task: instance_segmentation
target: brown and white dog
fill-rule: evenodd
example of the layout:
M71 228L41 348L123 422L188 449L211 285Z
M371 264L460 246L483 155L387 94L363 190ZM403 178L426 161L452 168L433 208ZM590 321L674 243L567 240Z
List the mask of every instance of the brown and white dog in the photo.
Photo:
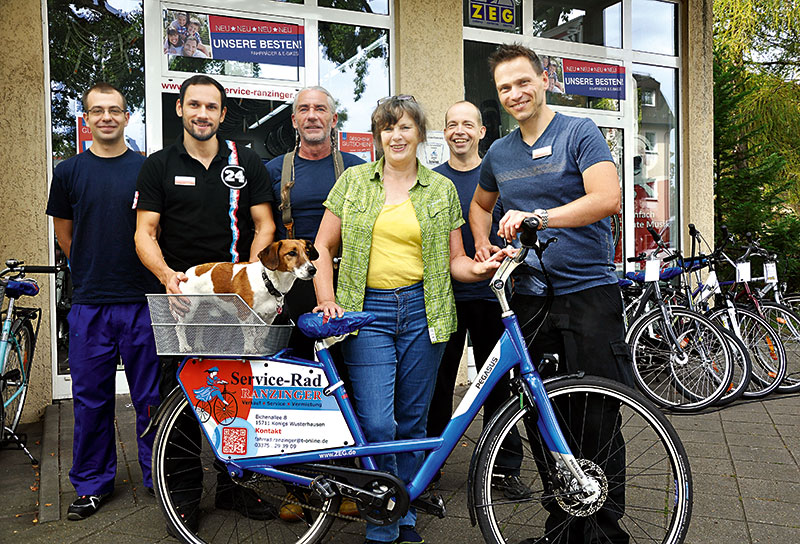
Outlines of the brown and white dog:
M186 271L189 280L179 283L182 294L238 294L258 315L267 325L271 324L282 310L284 297L296 279L311 280L316 273L316 269L312 262L320 257L310 240L291 239L274 242L258 254L258 260L246 263L217 262L198 265ZM198 304L191 304L183 315L178 316L179 323L176 328L180 352L190 353L191 348L187 342L185 328L180 323L190 323ZM256 331L253 327L245 327L244 343L247 354L255 351Z

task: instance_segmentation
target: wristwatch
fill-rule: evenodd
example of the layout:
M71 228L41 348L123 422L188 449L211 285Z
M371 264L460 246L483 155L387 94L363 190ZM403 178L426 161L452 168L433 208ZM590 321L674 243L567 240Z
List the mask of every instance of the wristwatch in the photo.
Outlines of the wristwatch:
M534 209L533 214L537 216L541 219L540 226L540 230L544 230L548 228L549 215L547 209Z

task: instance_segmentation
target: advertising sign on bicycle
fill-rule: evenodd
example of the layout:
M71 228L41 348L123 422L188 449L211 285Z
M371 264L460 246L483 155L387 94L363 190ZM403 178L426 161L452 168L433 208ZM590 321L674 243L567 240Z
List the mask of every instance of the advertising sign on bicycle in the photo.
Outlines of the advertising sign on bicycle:
M321 369L287 363L223 359L189 359L179 372L179 380L209 440L220 456L234 458L267 456L340 447L354 444L353 438L333 396L326 396L323 391L330 384Z

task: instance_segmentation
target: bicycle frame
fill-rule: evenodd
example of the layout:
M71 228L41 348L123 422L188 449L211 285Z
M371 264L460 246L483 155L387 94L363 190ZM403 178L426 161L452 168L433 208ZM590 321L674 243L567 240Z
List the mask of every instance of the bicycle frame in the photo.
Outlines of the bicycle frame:
M524 397L536 408L538 428L559 469L570 472L584 491L592 497L600 493L599 485L585 475L574 457L558 424L541 378L529 355L517 317L510 309L503 292L505 280L524 259L524 255L514 259L507 259L495 275L492 286L501 302L505 331L495 346L479 374L460 403L440 437L368 443L331 358L326 339L316 343L318 362L287 356L285 350L273 356L249 359L292 364L300 367L321 370L330 385L324 389L324 395L333 396L355 443L347 446L302 452L248 458L224 459L217 448L213 448L215 456L225 465L228 473L242 478L246 470L300 486L310 487L315 479L281 470L282 466L358 457L366 469L379 470L373 456L416 451L431 451L413 478L406 486L410 501L414 500L422 493L449 456L485 402L490 392L507 373L519 365ZM178 368L178 380L184 394L191 405L191 397L180 376L185 364L195 359L187 356ZM215 444L205 427L200 425L210 444ZM213 357L214 360L239 360L234 357Z

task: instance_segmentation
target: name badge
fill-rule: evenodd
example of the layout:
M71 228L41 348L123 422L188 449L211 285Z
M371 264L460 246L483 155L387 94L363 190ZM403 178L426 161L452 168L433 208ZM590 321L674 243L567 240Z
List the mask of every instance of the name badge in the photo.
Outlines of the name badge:
M541 158L552 155L552 146L547 146L532 150L532 159L536 159Z
M174 184L180 186L195 186L195 177L191 176L175 176L174 180Z

